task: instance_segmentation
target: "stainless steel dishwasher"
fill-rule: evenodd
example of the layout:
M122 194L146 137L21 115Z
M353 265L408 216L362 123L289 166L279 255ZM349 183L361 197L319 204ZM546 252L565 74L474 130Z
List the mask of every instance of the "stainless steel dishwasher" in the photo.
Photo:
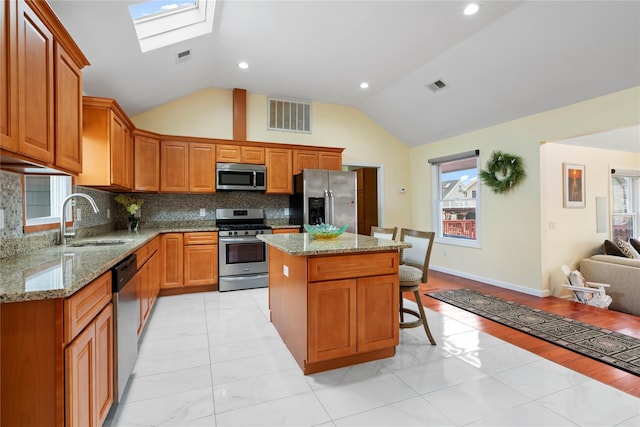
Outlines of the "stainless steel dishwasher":
M113 288L113 297L115 314L114 365L114 386L116 401L120 402L127 385L128 380L136 361L138 348L137 330L139 322L139 303L137 297L135 276L137 271L137 259L136 254L131 254L112 268Z

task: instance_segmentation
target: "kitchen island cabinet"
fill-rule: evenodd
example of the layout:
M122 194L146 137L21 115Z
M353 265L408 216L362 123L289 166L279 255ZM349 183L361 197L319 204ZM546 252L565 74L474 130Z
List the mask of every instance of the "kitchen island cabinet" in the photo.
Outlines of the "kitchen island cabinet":
M409 246L404 243L347 233L330 240L314 240L308 233L261 235L257 237L269 244L269 304L272 322L304 374L308 374L392 356L399 339L399 300L398 249Z

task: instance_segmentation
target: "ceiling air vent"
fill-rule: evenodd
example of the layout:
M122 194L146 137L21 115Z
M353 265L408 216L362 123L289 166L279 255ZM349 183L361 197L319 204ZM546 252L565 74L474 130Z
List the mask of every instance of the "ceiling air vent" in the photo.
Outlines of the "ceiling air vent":
M176 53L176 63L180 63L185 61L191 58L191 49L187 49L189 50L186 50Z
M441 80L436 80L436 81L432 83L426 86L434 92L437 92L447 87L447 85Z
M275 130L296 132L305 133L311 133L311 103L307 102L295 101L282 99L268 98L268 130Z

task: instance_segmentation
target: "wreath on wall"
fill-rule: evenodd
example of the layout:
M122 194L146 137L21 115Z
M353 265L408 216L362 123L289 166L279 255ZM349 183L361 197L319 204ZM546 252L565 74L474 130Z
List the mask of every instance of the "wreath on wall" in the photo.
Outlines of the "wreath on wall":
M507 154L500 151L495 151L487 162L486 169L481 169L479 173L480 177L485 184L491 187L495 193L501 193L509 191L521 181L526 175L521 157Z

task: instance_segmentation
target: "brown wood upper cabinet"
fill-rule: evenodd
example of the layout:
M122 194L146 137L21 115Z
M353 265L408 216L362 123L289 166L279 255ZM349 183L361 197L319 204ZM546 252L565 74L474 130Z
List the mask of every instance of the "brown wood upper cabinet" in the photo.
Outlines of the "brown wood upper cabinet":
M216 158L217 162L228 163L264 164L265 164L265 148L252 146L235 145L217 144L216 149Z
M293 194L292 164L292 150L281 148L265 148L267 179L266 194Z
M108 190L133 190L133 151L132 130L134 126L115 100L107 98L83 97L83 172L78 177L76 184Z
M160 170L160 192L215 193L215 174L216 153L214 144L179 141L161 141Z
M26 0L4 1L0 7L0 58L0 147L7 158L3 158L3 167L19 171L31 163L73 174L79 173L82 169L81 132L82 114L81 107L82 91L81 69L89 63L57 18L46 2Z
M156 138L138 134L134 134L134 189L137 191L147 191L156 192L160 190L160 141Z
M341 170L342 166L342 157L340 152L327 152L319 150L314 150L298 149L293 151L293 175L300 173L305 169L318 169Z

